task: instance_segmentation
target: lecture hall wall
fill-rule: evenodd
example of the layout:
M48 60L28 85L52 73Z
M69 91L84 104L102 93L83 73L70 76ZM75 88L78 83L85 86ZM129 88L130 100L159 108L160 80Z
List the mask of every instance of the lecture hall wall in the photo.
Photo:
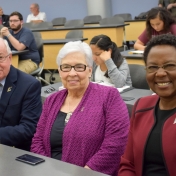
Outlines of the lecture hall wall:
M47 20L50 21L54 18L57 17L66 17L68 21L69 20L74 19L83 19L88 14L87 9L87 0L35 0L22 0L14 1L13 6L11 2L11 0L6 0L2 2L4 3L0 3L4 11L4 14L9 14L14 11L18 11L23 14L24 20L25 22L27 17L27 16L30 12L29 8L31 3L35 2L39 4L40 6L40 11L42 11L46 12L47 16ZM111 0L112 8L112 15L120 13L131 13L133 17L133 18L139 14L139 13L144 12L152 8L152 7L156 7L158 3L158 0Z

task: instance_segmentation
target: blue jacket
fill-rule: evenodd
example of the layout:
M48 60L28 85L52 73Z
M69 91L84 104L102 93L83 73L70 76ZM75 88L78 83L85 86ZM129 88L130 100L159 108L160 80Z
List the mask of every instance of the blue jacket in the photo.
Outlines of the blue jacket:
M20 71L12 66L11 67L9 73L6 78L5 84L3 90L0 101L0 143L5 145L12 146L25 150L29 150L31 143L32 138L35 132L37 123L39 119L41 112L42 108L41 97L41 87L40 82L31 76L27 74Z

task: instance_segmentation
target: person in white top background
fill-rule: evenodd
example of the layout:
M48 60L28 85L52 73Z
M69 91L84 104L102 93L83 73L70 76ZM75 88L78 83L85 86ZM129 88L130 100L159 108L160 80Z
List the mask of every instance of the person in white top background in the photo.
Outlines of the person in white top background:
M32 4L31 4L30 8L31 14L28 15L27 20L26 22L29 23L31 22L38 23L47 21L45 12L40 12L39 9L39 5L36 3Z

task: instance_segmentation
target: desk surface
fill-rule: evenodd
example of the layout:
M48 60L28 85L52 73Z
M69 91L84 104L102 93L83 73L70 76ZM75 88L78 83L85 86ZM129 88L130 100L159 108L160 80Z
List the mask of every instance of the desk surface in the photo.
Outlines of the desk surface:
M94 25L90 26L76 27L61 27L55 28L57 27L53 28L44 28L32 29L30 30L34 32L37 31L50 31L65 30L72 30L76 29L74 30L83 29L90 29L105 28L114 28L123 27L128 25L130 24L120 24L118 25L104 25L96 26Z
M128 58L135 58L142 59L143 58L143 54L137 54L131 53L129 52L133 50L125 50L127 51L123 51L122 50L121 55Z
M132 105L133 106L136 101L140 98L146 96L152 95L153 91L145 89L137 89L135 88L131 90L123 93L122 91L121 96L124 97L134 97L134 99L129 101L125 101L126 104L128 105Z
M139 89L135 89L135 88L131 90L123 93L121 93L122 98L129 97L133 97L134 99L129 101L125 101L126 104L128 109L129 115L130 117L132 113L133 106L135 103L139 98L147 96L152 95L153 92L151 90Z
M129 65L130 64L134 64L145 65L144 62L143 58L143 54L132 54L128 53L132 50L128 50L121 52L121 55L125 57Z
M29 50L18 51L12 50L12 55L17 55L28 52Z
M68 39L47 39L43 40L43 43L46 44L64 44L71 41L80 41L78 40L83 41L84 41L88 39L89 38L70 38Z
M143 21L141 22L146 22L146 20L144 19L133 19L131 20L125 20L125 22L138 22Z
M104 174L103 174L77 166L63 162L50 158L35 154L21 150L11 147L3 145L0 144L0 167L1 175L8 176L108 176ZM24 154L29 154L40 157L45 159L45 162L42 163L35 166L31 166L31 165L23 163L23 162L16 161L15 158Z

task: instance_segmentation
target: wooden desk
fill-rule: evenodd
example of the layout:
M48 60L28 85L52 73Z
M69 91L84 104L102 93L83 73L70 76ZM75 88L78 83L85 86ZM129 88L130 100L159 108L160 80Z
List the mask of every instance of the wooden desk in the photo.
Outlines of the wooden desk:
M141 54L130 54L128 53L132 50L128 50L121 52L121 55L125 57L129 65L130 64L134 64L145 65L143 59L143 55Z
M50 29L34 29L31 31L37 31L41 33L42 37L42 39L60 39L65 38L66 34L71 30L83 30L83 38L87 38L89 39L85 42L89 44L91 39L95 36L97 35L104 34L110 37L112 41L114 41L118 46L118 47L122 46L123 40L123 27L128 24L122 24L120 25L115 25L97 26L87 26L76 28L70 28L66 27L62 28L62 27Z
M58 67L56 63L56 58L60 49L62 48L64 44L70 41L76 41L80 40L83 41L88 39L86 38L80 38L76 39L57 39L43 40L44 46L44 69L58 69Z
M21 150L11 147L0 144L0 167L1 175L6 176L108 176L108 175L100 173L74 165L54 159L47 157L46 157L29 152ZM46 160L42 163L35 166L30 165L19 161L15 160L16 157L23 155L24 154L28 154L39 157L40 157Z
M125 26L126 41L136 41L141 33L145 30L146 26L146 21L144 20L131 20L129 21L125 21L125 24L130 24L127 26Z
M18 54L13 55L12 53L12 59L11 64L16 68L18 68L18 64L19 60Z
M18 68L19 56L19 54L23 53L28 52L28 50L20 51L14 51L13 49L12 54L12 65L16 68Z

